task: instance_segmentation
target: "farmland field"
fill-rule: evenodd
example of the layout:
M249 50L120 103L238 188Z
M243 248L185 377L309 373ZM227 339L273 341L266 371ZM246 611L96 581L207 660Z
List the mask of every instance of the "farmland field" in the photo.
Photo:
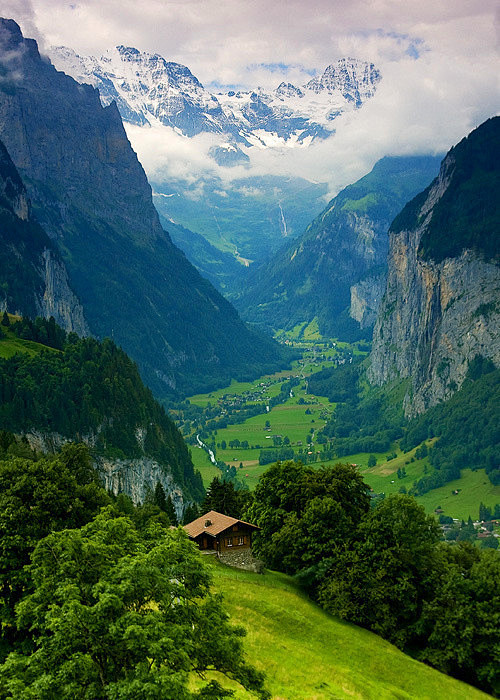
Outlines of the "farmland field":
M332 459L321 459L322 445L315 443L315 437L336 407L325 397L308 394L307 382L309 376L334 363L338 353L347 353L346 357L360 353L360 348L336 341L335 350L310 341L301 343L304 353L302 360L294 362L292 369L245 383L234 382L228 387L207 394L190 397L190 402L200 407L219 406L222 411L225 404L242 395L255 396L255 400L248 400L247 406L278 396L283 382L293 377L298 378L299 382L285 402L271 407L269 411L251 417L241 423L228 423L227 427L214 431L210 445L215 452L217 459L236 469L237 480L253 490L262 474L267 470L269 464L259 465L259 457L262 449L280 449L279 441L293 450L295 459L302 459L313 449L318 455L316 466L333 464L342 461L358 465L367 483L375 493L389 494L408 491L413 483L432 471L427 458L416 459L416 448L404 454L395 442L386 453L375 453L376 466L368 468L369 453L360 453ZM483 470L473 471L464 468L461 479L429 492L416 498L430 514L440 507L446 515L461 519L477 518L480 501L491 508L500 501L500 487L492 485ZM192 453L195 467L200 470L205 486L222 473L210 460L206 451L193 446ZM425 441L429 448L434 443L434 439Z

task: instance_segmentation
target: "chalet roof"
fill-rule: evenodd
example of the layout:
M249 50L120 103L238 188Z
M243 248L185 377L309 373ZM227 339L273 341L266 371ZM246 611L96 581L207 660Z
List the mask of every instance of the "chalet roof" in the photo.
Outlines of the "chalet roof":
M258 526L249 523L214 511L210 511L188 524L183 526L190 538L194 538L203 533L205 533L214 537L232 526L240 523L259 530Z

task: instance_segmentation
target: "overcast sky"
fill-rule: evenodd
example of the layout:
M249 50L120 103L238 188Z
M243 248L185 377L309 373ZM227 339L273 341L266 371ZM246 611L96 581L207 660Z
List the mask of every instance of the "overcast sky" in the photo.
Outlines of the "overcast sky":
M265 151L255 155L254 167L264 172L301 172L312 179L329 182L332 192L367 171L378 158L386 154L444 152L481 122L499 112L500 102L499 38L500 4L495 0L216 0L0 0L1 14L18 20L26 36L36 37L42 45L67 45L84 54L97 54L120 43L155 53L187 65L203 84L275 87L284 78L300 84L313 74L344 55L375 62L383 77L375 97L354 114L339 119L336 136L309 149L285 153ZM162 167L190 171L193 177L211 167L205 156L208 140L199 139L200 154L196 142L182 144L153 131L147 134L129 132L148 173Z

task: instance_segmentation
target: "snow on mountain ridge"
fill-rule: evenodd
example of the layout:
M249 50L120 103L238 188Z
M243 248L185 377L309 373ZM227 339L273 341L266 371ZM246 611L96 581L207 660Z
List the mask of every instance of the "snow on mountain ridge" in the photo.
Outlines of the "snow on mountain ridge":
M381 76L373 64L346 57L326 68L324 73L300 87L283 81L271 94L261 89L213 94L206 89L187 67L175 62L169 62L161 56L121 45L107 51L101 58L80 56L67 47L58 47L51 50L51 58L57 69L67 72L80 82L87 82L98 88L102 102L106 105L115 100L124 121L135 125L144 126L160 123L174 128L189 137L206 132L228 135L244 159L246 157L239 148L257 145L262 148L288 146L305 146L315 139L328 137L333 131L332 121L342 113L361 107L364 101L372 97Z

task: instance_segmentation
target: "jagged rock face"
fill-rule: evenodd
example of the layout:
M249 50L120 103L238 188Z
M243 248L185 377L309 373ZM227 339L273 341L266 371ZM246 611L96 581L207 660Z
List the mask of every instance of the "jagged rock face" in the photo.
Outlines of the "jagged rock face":
M133 459L110 459L96 456L94 463L106 489L116 495L122 493L128 494L135 504L144 503L148 497L153 493L158 482L162 484L166 495L171 497L178 519L181 520L184 509L184 499L182 491L175 483L171 475L157 462L151 458Z
M70 223L71 209L76 207L80 214L106 219L109 224L120 227L144 243L162 233L155 210L151 205L151 191L135 153L131 150L115 105L102 109L97 90L87 85L79 85L71 78L55 71L49 63L41 59L35 41L23 38L18 26L11 20L2 20L0 27L0 45L2 68L10 78L8 86L0 91L0 135L25 183L37 217L50 237L57 238ZM109 192L113 192L113 203L109 201Z
M97 89L89 85L80 85L39 56L36 42L23 37L17 24L10 20L0 20L0 67L6 77L0 84L0 133L26 185L35 214L61 253L68 270L71 285L82 302L91 332L98 337L113 337L140 366L144 378L161 398L174 389L189 393L230 380L231 376L247 370L249 362L274 364L280 361L280 350L273 342L257 337L242 323L235 310L190 264L161 227L144 171L128 141L116 105L102 107ZM55 269L51 268L53 280L60 278ZM258 374L267 366L253 367Z
M42 269L44 284L43 297L38 301L39 307L37 314L45 318L54 317L55 321L68 332L74 332L81 336L87 336L89 332L82 306L69 287L68 273L64 264L57 252L46 248L42 254L44 265Z
M317 317L322 333L350 339L372 325L382 296L381 289L385 275L388 246L387 231L392 219L406 200L432 179L438 168L438 158L385 158L378 162L369 174L337 195L299 238L282 248L272 260L248 275L245 289L235 303L247 320L268 325L274 328L290 328Z
M373 384L379 385L396 378L411 378L411 388L405 399L405 412L410 416L423 412L429 407L450 397L463 383L470 362L478 353L500 366L500 269L497 256L486 255L475 246L463 249L459 255L437 260L425 256L421 243L430 226L437 207L457 186L457 180L462 176L463 142L444 159L439 176L429 189L407 206L414 208L417 225L399 228L396 219L391 232L387 283L384 297L375 327L368 377ZM498 182L498 164L500 125L499 118L488 144L496 164L496 177ZM456 235L455 229L441 231L443 239L452 242ZM498 191L497 197L490 200L489 207L498 210ZM474 188L474 180L460 180ZM481 127L468 138L474 138ZM492 234L498 238L498 231Z
M107 105L115 101L124 120L133 124L142 125L157 122L179 129L187 136L193 136L203 131L221 132L232 130L216 98L207 91L184 65L167 61L157 54L142 53L132 47L118 46L99 58L79 56L69 48L57 47L51 52L56 66L73 76L78 82L89 83L98 88L103 104Z
M384 272L374 276L369 276L350 288L351 297L349 313L352 318L359 323L360 328L363 329L373 326L376 320L378 311L383 295L385 288L386 276Z
M248 146L271 147L285 142L308 143L315 138L326 138L332 131L331 121L343 112L359 107L372 96L381 77L379 71L371 64L353 59L342 59L327 68L323 75L310 81L301 88L282 82L271 94L261 90L211 94L185 66L167 61L159 55L142 52L130 47L118 46L99 58L80 56L67 47L53 47L50 52L51 58L57 68L66 72L80 82L89 83L98 88L103 104L108 105L114 100L124 121L140 126L158 123L179 129L186 137L206 132L230 135L233 144Z
M375 68L374 64L362 63L354 59L344 59L339 60L336 66L328 66L323 75L308 82L305 87L317 93L325 91L332 95L338 90L344 98L358 107L367 99L374 95L376 85L381 79L381 73Z
M22 181L3 143L0 141L0 240L3 248L0 269L0 280L2 284L2 291L0 295L0 308L20 315L52 317L67 331L73 331L81 335L87 335L88 329L81 305L69 285L67 271L61 258L43 230L33 219L26 190Z
M99 456L93 456L93 463L102 481L104 488L116 495L123 493L127 494L135 504L142 504L155 489L158 482L162 484L166 495L171 497L178 519L181 519L185 504L182 490L175 482L171 473L155 460L148 457L143 457L139 459L115 459ZM39 431L31 431L25 434L31 449L39 452L54 453L71 440L56 433L43 433ZM93 448L95 436L80 436L82 442Z

